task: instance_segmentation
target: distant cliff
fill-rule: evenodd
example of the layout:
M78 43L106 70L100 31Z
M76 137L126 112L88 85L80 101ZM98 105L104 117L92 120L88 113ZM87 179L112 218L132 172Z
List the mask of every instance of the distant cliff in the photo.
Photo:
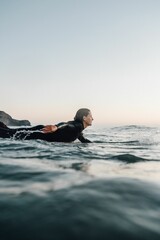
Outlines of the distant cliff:
M0 121L7 125L8 126L23 126L21 125L25 126L29 126L32 124L27 120L18 120L14 119L8 114L3 111L0 111Z

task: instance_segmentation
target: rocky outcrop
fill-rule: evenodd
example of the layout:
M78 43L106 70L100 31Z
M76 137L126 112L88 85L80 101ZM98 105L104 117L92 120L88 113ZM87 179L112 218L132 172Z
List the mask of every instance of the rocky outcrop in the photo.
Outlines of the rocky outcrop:
M29 126L32 124L27 120L18 120L14 119L8 114L3 111L0 111L0 121L7 125L8 126Z

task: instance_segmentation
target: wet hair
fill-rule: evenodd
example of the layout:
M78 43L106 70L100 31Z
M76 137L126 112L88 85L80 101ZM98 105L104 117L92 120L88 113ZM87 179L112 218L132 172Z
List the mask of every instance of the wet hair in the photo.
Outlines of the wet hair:
M90 110L86 108L83 108L79 109L76 113L76 114L74 118L75 121L83 122L83 117L88 115L90 112Z

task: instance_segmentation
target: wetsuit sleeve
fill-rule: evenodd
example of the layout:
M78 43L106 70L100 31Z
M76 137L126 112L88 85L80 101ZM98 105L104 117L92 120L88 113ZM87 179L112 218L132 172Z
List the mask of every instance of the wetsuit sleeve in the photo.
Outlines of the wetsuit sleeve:
M77 138L83 143L91 143L91 141L84 137L82 133L81 133L79 137Z

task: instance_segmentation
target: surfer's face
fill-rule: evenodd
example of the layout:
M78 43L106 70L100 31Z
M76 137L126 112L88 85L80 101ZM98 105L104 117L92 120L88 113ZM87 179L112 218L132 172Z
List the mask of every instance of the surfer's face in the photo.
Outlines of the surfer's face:
M86 126L91 126L92 125L93 117L91 112L90 111L88 115L83 117L83 120Z

